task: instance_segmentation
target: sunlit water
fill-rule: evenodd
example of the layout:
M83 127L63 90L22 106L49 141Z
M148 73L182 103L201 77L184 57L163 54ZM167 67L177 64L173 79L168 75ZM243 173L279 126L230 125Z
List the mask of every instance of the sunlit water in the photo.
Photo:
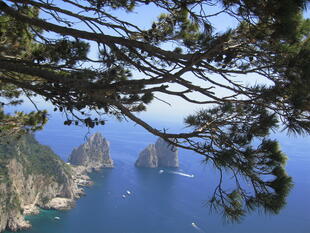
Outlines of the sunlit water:
M96 185L86 189L86 196L78 200L75 208L69 211L54 211L42 210L40 215L28 217L34 227L27 233L166 233L222 233L277 233L310 233L310 138L289 138L285 136L279 136L283 149L289 157L288 166L288 172L293 177L295 185L289 197L287 206L276 216L257 212L246 216L240 224L229 224L225 223L220 213L210 213L209 208L205 205L213 190L212 186L216 184L215 171L202 163L202 157L187 151L180 151L180 169L148 169L136 168L134 164L139 152L149 144L155 142L156 138L133 124L112 124L96 130L102 133L111 143L111 155L115 162L115 168L91 174ZM37 139L42 143L48 145L65 160L73 148L83 143L87 131L83 128L62 126L62 122L52 119L43 132L37 133Z

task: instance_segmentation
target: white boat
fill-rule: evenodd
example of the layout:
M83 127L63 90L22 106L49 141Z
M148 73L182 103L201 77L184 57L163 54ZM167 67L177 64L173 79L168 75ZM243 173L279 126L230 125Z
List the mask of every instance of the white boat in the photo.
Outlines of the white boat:
M129 196L131 193L128 189L126 192Z
M161 171L160 169L158 173L161 174L165 171L161 169Z
M123 194L122 197L125 198L126 198L126 195Z
M194 227L198 232L203 233L204 233L206 232L199 227L198 228L197 224L194 222L191 223L192 227Z
M60 217L57 216L53 218L56 220L60 220Z

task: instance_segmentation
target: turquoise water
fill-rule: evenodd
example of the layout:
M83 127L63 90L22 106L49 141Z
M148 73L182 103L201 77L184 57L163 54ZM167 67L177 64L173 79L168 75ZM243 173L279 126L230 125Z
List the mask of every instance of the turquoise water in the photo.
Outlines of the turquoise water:
M310 138L289 138L285 136L279 136L283 150L289 155L288 172L293 177L295 185L288 199L288 204L279 215L267 215L263 213L253 213L245 217L240 224L228 224L224 222L222 216L217 213L210 213L205 204L213 191L212 187L217 181L213 170L202 163L202 157L187 151L180 151L180 169L165 169L164 173L160 174L158 169L144 169L134 167L134 163L139 152L150 143L154 143L156 138L131 123L122 124L113 123L91 132L100 131L111 143L111 155L115 162L115 169L106 169L98 173L91 174L96 185L86 189L86 196L78 200L75 208L69 211L51 211L43 210L40 215L28 217L34 228L24 232L31 233L166 233L193 233L197 232L216 233L273 233L277 232L286 233L310 233L310 227L310 142ZM83 128L62 126L62 123L55 119L50 121L45 130L37 134L37 139L42 143L51 146L53 150L63 158L67 158L73 147L83 143L87 130ZM174 173L176 170L185 174L194 174L193 178ZM132 193L130 195L126 194L127 189ZM199 228L193 227L193 221ZM55 221L56 216L61 218ZM125 199L121 195L126 195Z

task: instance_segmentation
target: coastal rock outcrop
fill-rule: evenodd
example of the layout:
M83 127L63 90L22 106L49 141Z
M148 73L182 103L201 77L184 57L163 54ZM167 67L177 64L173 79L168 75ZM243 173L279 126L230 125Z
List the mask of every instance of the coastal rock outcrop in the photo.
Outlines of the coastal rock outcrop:
M158 158L158 166L161 167L179 167L178 149L174 146L173 145L169 145L166 141L159 137L155 144L156 153Z
M66 198L56 197L52 199L44 206L47 208L59 210L68 210L74 207L75 205L75 201L69 198Z
M136 162L135 165L139 167L152 167L150 168L158 167L158 158L156 154L155 145L153 144L151 144L143 150L140 154L139 157Z
M92 186L93 184L93 182L88 175L87 169L83 166L71 166L72 172L72 177L75 183L79 186ZM83 190L84 189L80 190L82 195L84 194Z
M84 166L89 173L93 170L100 170L101 168L108 167L113 167L113 161L110 156L110 152L109 143L100 133L97 133L89 137L88 141L84 144L73 150L68 160L70 164Z
M75 199L80 197L84 193L80 185L83 184L89 184L90 180L84 173L83 169L79 170L70 166L62 161L49 147L39 144L32 135L26 135L17 140L12 139L9 144L0 144L0 232L6 229L14 231L31 227L30 223L24 219L24 215L35 214L39 214L39 208L68 209L75 205L74 204Z
M171 145L169 145L166 141L159 137L155 144L151 144L140 153L138 158L135 164L138 167L147 167L151 168L160 167L179 167L178 150L175 146Z

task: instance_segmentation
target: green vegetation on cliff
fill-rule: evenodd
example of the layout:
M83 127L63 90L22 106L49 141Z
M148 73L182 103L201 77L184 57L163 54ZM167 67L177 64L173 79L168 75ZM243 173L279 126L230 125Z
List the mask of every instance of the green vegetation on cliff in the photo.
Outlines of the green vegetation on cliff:
M61 197L66 198L71 201L76 197L76 187L73 181L70 167L66 164L48 147L38 143L32 134L28 134L17 137L13 135L5 138L6 143L0 143L0 232L6 229L14 231L30 227L30 224L23 219L24 215L34 213L38 207L47 208L53 208L53 206L49 206L48 202L57 197Z
M5 144L0 144L0 184L9 182L8 175L8 169L7 167L8 157L11 151L10 150L10 146L9 146Z
M23 164L24 174L26 176L33 174L41 174L45 176L53 177L56 182L61 183L65 182L64 176L64 172L69 175L70 170L62 160L47 146L42 145L37 142L33 135L25 135L18 139L13 140L9 143L0 145L0 182L8 181L8 173L6 165L9 160L14 158Z

